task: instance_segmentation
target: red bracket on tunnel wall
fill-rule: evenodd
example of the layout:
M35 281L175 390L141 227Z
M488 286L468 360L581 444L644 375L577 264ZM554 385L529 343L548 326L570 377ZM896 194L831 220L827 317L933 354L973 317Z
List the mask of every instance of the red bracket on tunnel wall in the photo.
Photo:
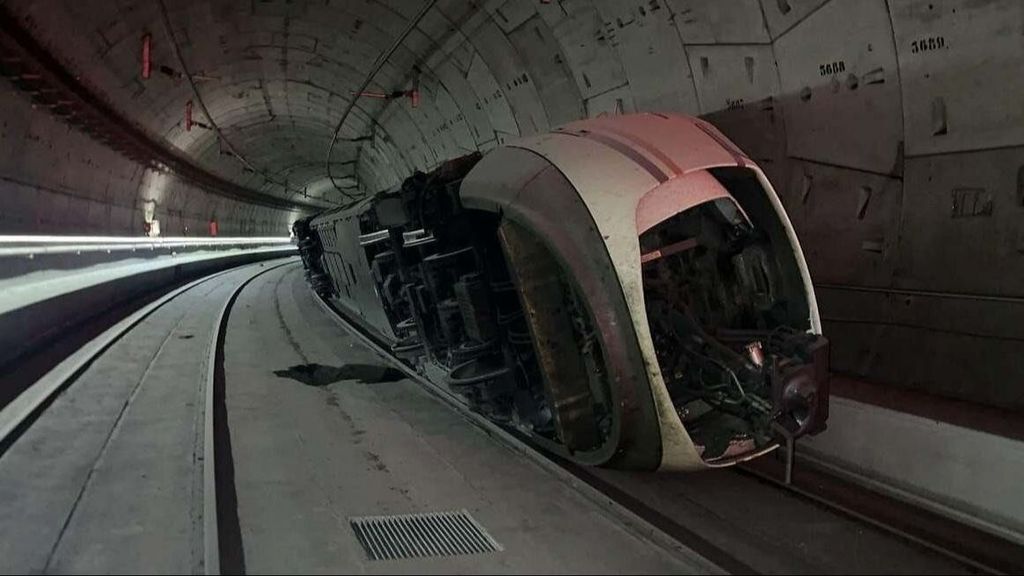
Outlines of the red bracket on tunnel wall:
M186 102L185 109L185 128L187 132L191 131L193 127L199 127L207 130L211 129L211 126L202 122L195 120L193 114L193 102L191 99Z
M143 79L150 79L152 67L151 54L151 35L147 33L142 38L142 68L141 73Z

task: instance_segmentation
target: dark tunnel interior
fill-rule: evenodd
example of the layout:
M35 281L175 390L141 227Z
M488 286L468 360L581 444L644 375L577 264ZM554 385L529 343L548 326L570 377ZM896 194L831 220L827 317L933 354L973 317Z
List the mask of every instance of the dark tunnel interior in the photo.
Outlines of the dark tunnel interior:
M1022 408L1020 347L1022 336L1021 140L1020 75L1006 74L1021 58L1020 35L1000 18L1015 2L756 1L436 1L429 9L412 2L269 0L247 2L7 0L2 7L4 74L11 82L1 96L0 233L142 235L156 223L162 235L282 235L298 216L388 188L416 170L429 170L442 161L586 117L646 111L682 112L707 117L764 168L783 200L808 258L837 372L1009 409ZM354 92L409 24L415 23L357 100ZM76 90L83 101L52 90L51 73L65 74L62 90ZM348 102L353 108L331 142Z
M727 572L809 570L839 547L861 569L894 550L857 527L811 521L771 523L799 508L753 487L756 465L770 467L792 491L794 455L843 480L829 498L897 517L907 505L924 510L908 541L929 540L950 521L1014 545L1007 557L974 566L1024 567L1024 506L1017 481L1024 461L1024 0L0 0L0 510L60 517L52 546L0 521L0 572L7 553L33 571L87 571L93 565L59 564L61 538L138 536L157 519L95 532L72 523L79 499L97 507L98 527L114 516L82 494L121 445L123 471L160 452L116 443L148 437L178 413L188 451L154 464L201 505L202 483L239 488L171 527L194 539L206 513L227 543L185 541L193 573L219 559L199 556L216 548L228 572L287 544L296 559L339 526L360 537L367 516L344 516L336 504L365 488L387 513L473 495L477 512L498 528L581 526L592 544L620 529L576 512L538 500L522 486L549 486L515 466L523 451L491 452L438 405L451 401L487 421L483 437L532 442L558 466L582 465L602 498L642 503L645 523L728 517L726 528L673 530L710 542L726 534L756 551ZM24 498L5 495L42 492L52 460L84 478L65 518L47 493ZM263 507L292 523L265 548L241 546ZM609 548L574 548L574 569L600 562L617 571L648 568ZM963 557L998 550L953 530L925 546ZM94 463L60 461L65 438L97 445ZM66 433L92 407L112 424L100 434ZM536 536L537 558L567 571L553 538ZM111 368L98 359L69 364L86 352L130 358ZM202 465L204 442L221 450L208 478ZM271 485L300 478L285 497L265 497ZM767 548L804 564L765 562ZM214 427L234 412L234 436ZM156 325L167 334L121 338ZM748 482L719 474L736 464ZM104 345L92 344L115 328L125 330ZM60 376L43 398L33 388ZM820 518L815 502L799 518Z

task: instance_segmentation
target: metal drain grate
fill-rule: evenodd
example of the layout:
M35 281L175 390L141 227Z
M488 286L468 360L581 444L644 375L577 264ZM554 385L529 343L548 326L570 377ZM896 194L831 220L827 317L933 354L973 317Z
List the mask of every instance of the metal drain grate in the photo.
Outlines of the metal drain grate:
M451 512L350 518L350 524L360 542L372 560L383 560L464 555L499 551L503 549L466 510Z

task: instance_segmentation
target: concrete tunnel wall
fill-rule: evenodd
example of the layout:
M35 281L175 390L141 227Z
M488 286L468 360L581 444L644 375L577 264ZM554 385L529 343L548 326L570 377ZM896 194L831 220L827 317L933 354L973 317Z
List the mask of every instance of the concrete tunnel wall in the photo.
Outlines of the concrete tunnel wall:
M165 236L208 236L210 220L217 220L220 236L279 236L287 234L294 213L250 205L208 193L170 174L145 168L61 122L46 112L33 108L28 99L12 91L0 91L0 182L0 234L115 235L143 235L147 216L160 222L161 234Z
M362 98L341 135L368 140L341 143L334 154L334 171L348 194L391 187L414 170L580 118L636 111L673 111L705 115L763 166L783 197L810 261L837 372L1007 408L1024 408L1024 363L1019 362L1024 338L1024 75L1024 9L1018 0L499 0L483 2L440 0L381 71L370 90L386 92L420 86L421 103ZM333 128L357 84L422 4L396 0L219 0L8 0L5 4L39 40L126 116L216 173L264 193L289 194L225 155L213 131L183 129L183 103L194 97L188 83L158 74L146 82L139 78L140 37L152 33L154 62L181 69L161 13L163 4L188 70L212 79L198 81L199 93L223 134L250 162L329 204L346 200L325 178L324 159ZM138 233L143 205L153 195L146 171L4 96L4 144L27 152L3 158L3 231L79 231L86 213L91 231ZM295 214L222 201L170 179L174 190L156 209L184 214L164 233L203 225L215 208L225 233L265 233L282 228ZM61 209L66 201L55 191L88 199L90 210ZM11 217L11 208L36 216Z

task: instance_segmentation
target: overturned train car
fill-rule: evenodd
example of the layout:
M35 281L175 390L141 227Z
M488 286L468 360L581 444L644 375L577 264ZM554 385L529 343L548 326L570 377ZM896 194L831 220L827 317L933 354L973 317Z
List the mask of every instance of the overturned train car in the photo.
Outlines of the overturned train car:
M823 430L828 414L828 344L823 337L810 278L795 234L776 194L760 169L711 125L690 117L645 114L584 120L480 154L449 161L429 174L417 173L393 191L295 223L295 229L311 286L409 365L460 395L474 410L530 436L538 444L578 463L638 469L691 470L728 465L769 452L784 439Z

